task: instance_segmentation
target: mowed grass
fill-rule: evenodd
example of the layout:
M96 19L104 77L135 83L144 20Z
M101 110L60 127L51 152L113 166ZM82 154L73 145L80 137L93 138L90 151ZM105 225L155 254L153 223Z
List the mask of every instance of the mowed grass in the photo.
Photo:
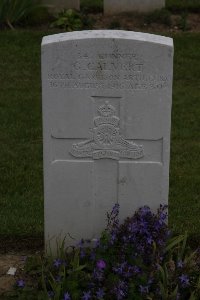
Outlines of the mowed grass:
M1 178L0 183L0 234L11 235L38 235L42 233L43 229L43 223L42 166L42 135L41 112L41 92L40 69L40 46L42 33L30 32L8 32L0 32L0 137L1 142L0 153L0 174Z
M0 155L0 235L17 236L42 236L44 222L43 217L43 176L42 153L42 125L40 61L40 44L45 32L27 31L1 31L0 36L0 138L1 142ZM178 233L188 230L190 236L200 239L200 110L200 81L199 77L200 63L200 34L186 33L174 35L175 50L173 100L170 182L169 215L169 225Z
M183 232L187 230L194 238L200 238L200 78L199 74L200 70L200 34L195 34L187 33L174 36L175 51L174 70L173 103L172 118L171 149L170 196L169 208L170 224L176 232Z

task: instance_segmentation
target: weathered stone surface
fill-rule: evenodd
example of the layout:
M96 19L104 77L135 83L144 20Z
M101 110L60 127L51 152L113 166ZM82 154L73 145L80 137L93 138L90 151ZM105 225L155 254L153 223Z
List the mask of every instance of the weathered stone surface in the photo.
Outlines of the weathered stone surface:
M104 13L108 15L117 14L125 12L150 12L154 10L163 8L165 5L165 0L118 0L104 0Z
M141 33L118 31L82 31L44 37L42 45L43 122L44 150L45 227L46 242L51 237L69 235L76 240L83 238L96 238L104 227L106 223L106 212L111 210L116 201L120 203L120 216L122 220L138 208L144 205L148 205L155 210L161 203L168 204L168 186L170 147L170 123L172 92L173 46L172 39L160 36ZM69 239L68 243L74 242Z
M57 12L62 10L63 9L67 9L71 8L75 9L80 10L80 0L42 0L43 4L48 5L49 5L50 12L51 11L57 11Z

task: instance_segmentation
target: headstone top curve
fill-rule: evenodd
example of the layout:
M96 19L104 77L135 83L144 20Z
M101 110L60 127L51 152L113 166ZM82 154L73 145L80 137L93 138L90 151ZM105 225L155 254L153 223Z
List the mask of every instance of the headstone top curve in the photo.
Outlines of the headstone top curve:
M46 36L44 36L42 42L42 46L54 43L58 43L68 41L78 40L85 39L99 39L103 38L108 39L118 39L131 40L135 40L143 42L149 42L157 44L165 45L166 46L173 47L173 39L168 37L153 34L137 32L132 31L116 30L88 30L84 31L77 31L57 34Z

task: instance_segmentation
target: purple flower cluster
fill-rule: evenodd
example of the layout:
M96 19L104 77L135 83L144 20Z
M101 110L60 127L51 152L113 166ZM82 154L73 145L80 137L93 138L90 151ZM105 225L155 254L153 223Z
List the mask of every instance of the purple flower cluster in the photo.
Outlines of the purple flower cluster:
M63 294L65 295L64 296L63 300L71 300L70 294L67 292Z
M83 239L66 255L67 259L56 258L51 265L50 276L46 275L46 282L49 300L56 297L56 291L60 289L61 293L59 299L66 300L78 299L83 300L90 300L94 299L98 300L111 299L115 300L132 299L145 299L149 296L153 299L163 300L163 291L167 290L170 296L176 291L175 299L188 300L193 291L192 286L198 277L200 272L200 250L188 260L183 256L183 251L179 249L179 244L173 241L175 246L167 253L166 248L170 239L170 233L166 224L167 216L167 207L161 205L156 213L152 213L149 207L145 206L139 209L131 218L127 218L122 225L119 221L119 204L115 204L111 212L107 214L108 224L100 239L93 241ZM26 286L24 280L20 279L17 283L20 291ZM53 289L51 284L52 280L52 273L54 277L54 285L59 285L59 289ZM164 280L166 275L169 281Z
M127 282L120 280L119 280L115 286L113 290L114 296L115 294L115 299L120 300L125 299L127 295L128 287L128 286Z
M105 294L114 299L126 299L129 293L129 287L132 283L139 296L146 294L150 291L153 281L150 276L153 272L157 272L156 263L160 263L163 254L161 250L168 238L168 233L166 222L167 215L165 206L161 206L156 214L152 213L149 207L143 207L136 212L132 218L128 218L121 226L118 219L119 211L119 204L115 204L111 212L107 214L108 223L106 231L102 235L101 239L97 241L95 245L88 254L88 258L93 265L93 268L89 291L85 291L83 295L83 299L90 299L90 295L96 295L97 299L101 299ZM80 252L80 258L87 262L87 251L84 247L85 254L84 258ZM83 249L84 241L82 240L78 245L80 249ZM146 270L147 265L149 267L148 274ZM112 278L111 283L109 278Z

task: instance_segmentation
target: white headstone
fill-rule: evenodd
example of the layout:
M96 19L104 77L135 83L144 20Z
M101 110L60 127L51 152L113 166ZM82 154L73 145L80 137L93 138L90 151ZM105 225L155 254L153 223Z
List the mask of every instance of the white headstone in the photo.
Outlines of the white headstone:
M45 203L45 232L46 240L59 235L63 236L68 234L76 240L83 238L96 238L104 227L106 223L106 212L111 210L116 201L120 204L120 217L123 219L133 213L137 208L147 205L156 210L160 204L168 204L168 187L170 148L170 124L172 93L173 53L173 43L171 38L142 33L119 31L100 30L65 33L44 37L42 45L43 124L44 146L44 181Z
M105 14L109 15L122 13L127 12L150 12L154 10L163 8L165 5L165 0L104 0L104 14Z
M63 10L64 9L75 9L80 10L80 0L42 0L43 4L48 5L50 10L58 12Z

